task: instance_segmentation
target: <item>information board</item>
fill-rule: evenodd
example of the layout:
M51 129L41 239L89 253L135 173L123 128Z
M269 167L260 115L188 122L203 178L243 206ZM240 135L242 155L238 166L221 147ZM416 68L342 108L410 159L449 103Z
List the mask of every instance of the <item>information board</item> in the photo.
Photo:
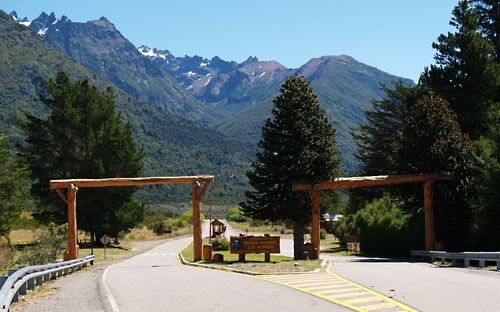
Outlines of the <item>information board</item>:
M236 254L257 253L280 253L280 236L230 236L230 253Z

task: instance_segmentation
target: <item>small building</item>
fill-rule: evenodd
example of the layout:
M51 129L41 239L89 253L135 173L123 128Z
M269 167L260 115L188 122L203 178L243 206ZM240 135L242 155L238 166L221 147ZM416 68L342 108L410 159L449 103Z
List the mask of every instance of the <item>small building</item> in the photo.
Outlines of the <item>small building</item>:
M224 223L217 219L215 219L210 223L211 229L211 237L214 237L219 236L224 234L226 230L226 225L225 227Z

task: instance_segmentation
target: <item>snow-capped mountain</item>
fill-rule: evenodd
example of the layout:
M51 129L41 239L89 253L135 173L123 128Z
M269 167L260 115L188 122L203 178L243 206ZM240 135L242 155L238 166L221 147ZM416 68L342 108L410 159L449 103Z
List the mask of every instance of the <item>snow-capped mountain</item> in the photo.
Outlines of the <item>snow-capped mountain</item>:
M28 19L27 17L21 18L19 18L16 12L17 11L13 11L8 14L13 18L13 19L23 25L29 27L31 23Z
M157 65L171 73L183 87L201 101L216 106L223 112L233 112L240 109L250 103L261 99L257 97L259 93L254 91L281 83L291 73L289 69L275 61L260 61L255 57L250 57L244 62L227 61L215 56L210 59L195 55L193 56L175 57L169 50L160 50L141 45L138 50L141 54L150 59Z

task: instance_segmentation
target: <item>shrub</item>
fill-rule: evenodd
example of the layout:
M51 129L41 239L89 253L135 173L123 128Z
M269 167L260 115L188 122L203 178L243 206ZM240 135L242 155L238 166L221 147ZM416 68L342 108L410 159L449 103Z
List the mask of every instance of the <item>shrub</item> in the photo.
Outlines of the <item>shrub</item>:
M326 239L327 237L327 232L326 230L322 228L321 230L320 228L320 239Z
M224 237L220 238L216 238L212 240L212 249L215 251L222 251L229 250L229 241Z
M20 263L28 265L44 264L54 262L59 254L66 248L67 236L67 225L63 225L57 226L51 223L48 227L37 230L35 236L34 245L27 248L22 254L20 258Z
M385 255L400 255L407 254L409 247L409 228L408 223L410 216L401 209L401 203L393 199L387 195L384 196L369 203L355 214L353 220L355 228L359 228L361 247L363 252L380 254Z
M177 228L182 228L187 226L187 222L181 219L178 219L174 221L173 225Z
M160 221L157 221L152 225L152 229L155 234L157 235L161 235L165 233L166 232L166 228L164 222Z
M226 219L229 221L238 222L240 223L248 221L248 219L243 213L240 208L241 207L235 207L229 209L226 214Z
M185 224L192 224L193 222L193 216L192 211L191 209L186 211L179 216L179 219L185 222ZM204 220L204 216L202 213L200 216L200 220L202 221Z

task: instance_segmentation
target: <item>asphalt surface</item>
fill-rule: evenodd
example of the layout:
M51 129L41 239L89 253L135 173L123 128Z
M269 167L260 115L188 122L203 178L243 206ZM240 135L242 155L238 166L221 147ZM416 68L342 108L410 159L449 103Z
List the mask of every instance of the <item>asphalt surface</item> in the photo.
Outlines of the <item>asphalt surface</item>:
M342 276L411 306L422 311L477 311L486 312L500 311L500 272L487 272L476 269L450 268L443 268L425 263L414 263L393 261L385 259L356 257L332 257L322 253L320 258L333 260L332 271Z
M109 267L103 276L104 288L109 290L110 307L115 311L264 311L347 311L346 309L326 301L292 289L271 283L249 276L207 269L184 266L178 263L176 253L192 241L191 237L167 242L145 253Z

